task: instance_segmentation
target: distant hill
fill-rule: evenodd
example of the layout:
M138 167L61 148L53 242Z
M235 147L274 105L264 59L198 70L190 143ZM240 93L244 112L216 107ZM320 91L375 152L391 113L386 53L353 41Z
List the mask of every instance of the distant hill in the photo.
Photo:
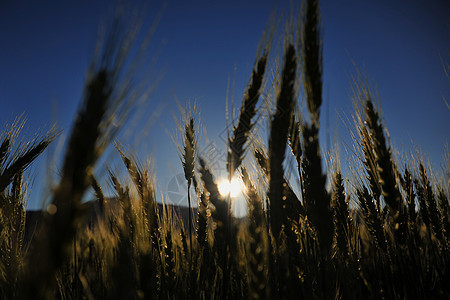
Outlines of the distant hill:
M45 211L39 210L28 210L26 214L25 234L24 241L30 241L36 231L38 225L42 219ZM86 227L90 224L95 223L98 218L96 217L104 213L97 201L89 201L82 204L82 209L86 211ZM189 208L185 206L181 206L169 204L165 204L166 209L170 211L174 211L180 217L184 224L186 229L188 225L189 215ZM114 207L119 205L119 203L113 199L107 199L108 203L114 211ZM193 216L192 214L194 225L196 221L197 211L196 206L193 210ZM163 204L158 203L158 208L161 213L163 209Z

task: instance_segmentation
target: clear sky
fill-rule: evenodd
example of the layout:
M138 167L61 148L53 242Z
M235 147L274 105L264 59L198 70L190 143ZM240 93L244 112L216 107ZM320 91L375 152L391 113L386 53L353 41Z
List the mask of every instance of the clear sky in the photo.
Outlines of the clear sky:
M324 106L322 110L322 146L326 145L326 124L330 125L330 139L334 139L335 131L340 138L348 141L348 130L344 122L352 113L349 77L354 73L353 60L360 69L364 70L379 91L380 101L392 141L399 151L410 151L417 145L437 168L443 163L442 155L449 140L450 124L450 111L444 99L450 104L450 85L444 66L450 64L450 3L444 0L376 1L345 0L340 1L321 1L324 45ZM189 100L196 100L200 109L202 125L208 129L208 136L220 149L225 144L219 135L225 128L225 102L228 78L236 77L235 100L240 101L251 70L258 44L271 12L289 7L289 3L262 0L194 1L173 0L167 1L148 53L157 57L150 71L155 78L163 76L151 95L148 116L154 118L154 123L147 135L134 147L142 159L151 157L161 193L173 190L174 176L183 172L176 150L167 131L173 134L178 129L171 112L180 117L175 100L175 95L183 105ZM80 99L85 74L96 39L99 21L112 9L110 1L72 1L2 0L0 6L0 124L13 120L14 116L25 113L30 133L39 128L49 128L56 120L64 132L68 132ZM44 159L40 159L32 172L37 176L29 206L34 209L40 206L38 194L42 192ZM150 25L155 15L161 11L163 1L147 1L144 27ZM146 1L134 1L137 7ZM205 148L203 139L199 148Z

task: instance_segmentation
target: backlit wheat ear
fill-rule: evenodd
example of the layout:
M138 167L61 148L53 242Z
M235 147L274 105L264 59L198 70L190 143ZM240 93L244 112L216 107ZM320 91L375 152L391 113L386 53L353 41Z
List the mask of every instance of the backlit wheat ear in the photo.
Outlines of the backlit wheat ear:
M426 195L424 188L417 178L414 181L415 188L416 186L418 204L419 208L418 213L419 211L419 216L421 220L426 226L429 230L431 228L431 224L429 212L427 204Z
M206 166L205 161L201 158L199 158L200 167L199 171L205 188L209 195L208 202L212 204L215 208L211 208L211 214L213 222L214 236L214 241L213 248L216 254L217 263L218 263L221 269L222 277L220 285L225 289L224 296L230 293L229 289L231 280L230 275L229 257L234 241L235 237L233 234L233 219L227 203L220 194L211 172Z
M262 202L255 189L245 168L242 168L242 179L246 187L246 194L247 198L249 223L248 228L248 261L249 283L249 295L251 299L264 299L268 297L269 291L267 277L268 249L266 231L266 225L264 211Z
M105 197L104 195L101 187L94 175L92 175L91 178L91 185L95 193L96 198L99 203L101 209L103 212L106 202Z
M115 122L119 121L119 126L126 116L130 103L136 96L135 91L130 78L126 76L126 71L130 48L136 32L135 28L125 32L120 32L117 19L115 26L97 54L86 77L83 99L68 141L62 169L62 178L53 196L52 205L57 209L46 221L36 246L36 250L31 253L26 283L30 287L23 296L29 298L39 297L46 298L50 296L55 285L55 274L67 258L76 231L79 224L80 211L79 207L82 198L90 183L90 178L94 165L109 143L119 127ZM46 146L45 142L39 144L26 153L27 157L33 157Z
M421 161L419 164L419 170L422 186L424 190L424 197L426 202L426 206L428 209L428 213L430 217L430 221L433 231L438 239L442 239L442 225L441 221L442 221L440 212L438 209L435 197L426 171L424 166Z
M133 242L133 229L131 224L125 220L125 224L121 224L118 229L118 245L116 251L117 258L113 266L110 266L111 270L111 279L115 282L112 286L112 292L111 294L120 299L130 298L134 299L138 298L137 295L138 280L137 275L137 268L133 261L137 258L135 251L135 246Z
M196 120L192 116L185 124L184 139L183 146L184 144L183 162L184 174L189 186L191 185L194 176L195 160L195 153L197 138L196 140L195 131L194 125Z
M377 166L378 180L381 187L383 198L390 208L394 223L395 234L399 242L403 243L405 242L407 226L407 217L403 201L399 191L397 182L393 166L394 162L391 153L390 148L387 148L386 141L378 113L375 109L370 98L365 102L365 118L370 135L375 161ZM370 97L370 93L364 86L366 96Z
M326 178L322 171L322 165L318 135L318 130L313 123L311 126L305 125L303 127L304 153L304 157L302 165L303 175L304 199L304 203L307 213L318 232L321 247L325 254L330 248L332 243L333 229L333 222L330 204L330 197L325 188Z
M415 204L415 200L416 196L414 190L413 178L407 167L405 167L404 175L403 180L403 188L406 194L407 213L408 215L408 224L411 230L413 229L416 223L416 218L417 216Z
M208 219L208 200L206 195L207 191L200 192L199 188L198 183L194 175L193 180L194 189L198 193L196 194L200 194L197 208L197 216L196 233L196 237L199 244L203 251L208 242L207 234L208 235L207 229Z
M22 170L25 170L47 147L55 140L59 133L54 128L49 131L44 136L33 141L25 148L20 150L15 157L13 157L9 163L5 165L5 159L8 153L10 145L11 140L9 136L6 136L2 143L0 147L0 192L4 190L12 181L15 175Z
M377 170L378 172L378 178L383 190L383 195L387 204L392 207L395 213L399 212L401 205L401 199L396 185L396 181L394 177L392 166L389 165L392 161L390 150L386 146L386 142L382 126L380 122L378 113L375 109L371 100L367 100L365 106L365 110L367 126L370 133L370 137L372 137L371 145L373 149L376 162L378 166Z
M263 53L257 62L252 73L251 83L248 87L242 101L239 118L237 126L233 128L233 134L229 141L229 146L227 158L227 168L230 179L236 170L240 165L242 161L244 153L244 145L247 140L254 123L252 121L256 113L256 105L259 99L263 87L263 83L267 62L267 53Z
M297 168L299 179L301 199L304 201L303 173L301 168L302 166L303 155L301 143L300 136L301 121L298 121L295 113L291 116L291 120L288 138L291 151L295 158L297 163ZM291 213L290 218L296 221L299 219L300 215L304 217L306 216L306 212L303 205L297 198L297 197L290 187L287 183L283 185L285 190L285 194L287 198L287 211ZM294 216L292 212L296 212Z
M122 186L117 178L112 171L108 170L109 174L109 178L119 198L121 198L128 197L128 193Z
M302 153L302 151L300 139L300 132L301 122L296 120L296 118L295 114L292 114L290 125L289 136L288 134L289 145L293 155L294 155L299 166L301 165Z
M379 200L381 194L379 181L377 168L377 164L374 156L372 144L369 133L366 127L361 122L360 127L360 136L364 158L363 163L367 172L367 176L372 194L377 203L378 210L380 210L380 198Z
M313 0L309 0L304 3L303 14L302 34L300 44L302 63L303 77L303 82L306 93L306 100L308 109L314 124L318 127L320 115L320 107L322 103L322 65L323 60L322 55L322 44L320 26L320 16L319 1Z
M214 180L211 171L207 167L205 161L201 158L199 158L200 168L199 170L201 175L202 180L204 183L204 187L208 193L209 197L208 198L209 202L215 207L211 212L213 218L215 223L215 244L221 245L227 241L227 237L226 233L228 225L229 220L231 220L230 215L229 206L220 194L217 186Z
M352 222L349 211L349 205L346 198L343 182L342 176L340 171L335 171L333 182L333 192L331 196L331 204L334 215L335 235L336 243L339 250L346 258L350 255L349 252L349 241L350 233L353 229L351 228Z
M0 146L0 170L2 170L4 161L5 161L10 145L10 140L9 136L6 136L3 140Z
M300 191L303 199L304 196L303 179L301 167L302 163L302 155L303 155L301 146L300 135L301 121L297 121L296 113L293 113L291 119L290 128L288 137L290 149L296 160L297 164L298 175L300 179Z
M205 192L203 192L200 197L200 199L198 207L197 224L196 231L196 235L198 243L203 247L206 245L207 241L207 205L207 198L205 194Z
M54 196L53 203L57 208L56 214L49 218L45 236L41 237L40 244L41 251L49 257L43 260L54 264L37 264L31 277L35 281L28 291L43 298L51 290L54 284L54 274L64 261L73 238L77 224L76 216L79 212L77 208L81 201L81 197L88 186L88 179L94 163L99 156L98 141L102 134L100 124L104 117L111 90L106 70L101 70L88 82L85 102L79 113L68 144L68 149L64 162L62 180ZM45 278L46 282L42 282L38 278ZM57 241L58 245L51 244Z
M301 132L303 136L304 146L302 165L303 174L302 172L304 204L309 218L314 225L318 232L319 242L323 254L328 255L330 249L333 241L333 234L334 228L332 214L330 207L330 196L325 189L326 178L322 171L322 162L318 135L320 124L320 107L322 103L322 44L320 32L320 13L318 1L310 0L304 4L303 11L303 20L300 43L302 63L303 80L303 84L305 91L308 110L311 118L312 124L303 124Z
M302 204L294 192L289 184L283 176L282 188L283 186L283 198L285 199L284 203L285 207L284 210L288 218L297 222L300 216L306 216L305 210ZM265 176L269 177L269 163L268 159L264 153L261 149L255 149L254 154L256 160L259 166L263 172ZM267 206L267 210L270 211L270 202Z
M172 235L170 228L166 233L165 239L166 243L164 249L164 253L165 258L164 260L165 264L164 266L165 270L166 290L162 292L165 292L169 298L174 296L174 291L176 280L176 273L174 253Z
M438 198L439 208L441 212L442 218L442 222L443 226L444 234L446 237L447 241L450 241L450 209L449 200L442 187L440 187L438 193Z
M265 154L262 149L255 149L254 154L255 159L265 175L268 176L269 174L269 164L267 156Z
M11 187L4 192L0 192L0 245L0 286L4 286L0 290L0 296L7 298L15 298L19 287L18 282L22 271L23 263L23 255L25 228L26 202L26 190L23 186L23 171L19 170L14 176L12 180Z
M387 251L387 245L384 227L382 218L372 198L364 185L362 188L357 190L357 195L361 210L363 215L363 219L368 229L374 240L376 247L384 252Z
M123 162L126 167L142 201L146 202L151 195L153 189L150 184L148 172L143 166L137 159L133 159L131 155L124 150L122 145L120 145L116 140L115 146L121 157Z
M21 196L23 185L23 170L19 170L15 175L12 182L11 193L12 199L17 199L18 201L21 197Z
M285 49L283 69L281 75L281 84L280 91L277 97L276 104L276 111L272 117L269 141L269 191L268 195L270 203L270 219L273 235L278 238L282 226L285 222L286 217L283 210L284 202L282 191L283 191L283 179L284 173L283 164L287 142L290 119L293 112L294 103L296 94L295 87L297 63L295 47L290 43Z
M183 160L182 162L184 170L185 178L187 181L187 192L189 213L188 220L188 228L190 244L191 249L190 254L190 265L192 265L192 249L193 245L192 240L192 225L193 227L192 218L192 211L190 190L191 184L194 178L195 158L195 153L197 141L195 134L195 129L194 127L195 121L194 117L191 117L188 122L187 119L185 123L184 140L183 144L184 146L184 151L182 154Z

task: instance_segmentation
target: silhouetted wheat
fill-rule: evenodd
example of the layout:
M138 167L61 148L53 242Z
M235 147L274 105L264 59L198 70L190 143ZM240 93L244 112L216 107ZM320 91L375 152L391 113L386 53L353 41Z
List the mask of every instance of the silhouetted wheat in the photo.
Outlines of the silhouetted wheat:
M349 256L349 244L350 234L352 230L352 222L350 218L349 210L349 206L347 202L344 188L340 171L336 171L333 182L333 192L331 198L331 204L334 215L334 222L336 245L340 252L345 256Z
M116 156L122 160L126 178L107 161L105 166L111 191L101 185L103 178L94 176L94 166L126 117L133 92L131 81L122 73L130 65L127 61L129 46L136 34L135 30L121 32L119 22L99 51L88 73L82 104L69 137L61 171L61 178L45 211L37 214L25 211L29 185L28 167L58 135L54 128L29 143L19 143L24 122L20 117L0 132L0 299L369 299L449 299L450 227L450 210L447 180L425 165L420 157L413 157L399 169L386 135L379 106L375 106L370 86L362 79L355 84L355 156L321 153L319 134L322 97L322 48L319 3L314 0L305 0L302 13L300 40L294 44L298 34L290 24L284 34L284 60L273 81L269 83L269 43L257 56L251 80L242 101L239 119L227 143L228 156L224 166L230 179L238 170L245 186L248 214L242 218L235 218L231 211L231 196L220 195L212 170L199 155L196 115L184 116L182 146L179 150L188 190L188 230L178 207L157 202L155 174L126 149L134 146L116 143ZM267 147L259 138L259 129L253 126L258 102L266 82L275 91L264 96L276 107L265 119L270 125ZM304 91L308 112L303 116L297 109L297 90ZM293 171L285 157L288 144L298 169ZM192 183L198 198L197 214L189 192ZM253 158L243 160L250 134ZM91 186L95 201L81 201ZM191 226L196 223L196 239L192 239ZM332 162L331 172L324 167L323 161ZM343 160L349 163L341 169Z
M300 42L303 74L303 84L305 89L307 106L312 122L310 125L306 124L302 124L302 130L304 145L304 157L302 161L304 198L304 205L309 218L317 229L321 248L325 255L330 250L333 239L333 222L330 204L330 197L325 188L326 177L322 173L322 166L318 134L320 125L320 107L322 103L322 44L320 32L320 13L318 1L307 1L304 5L302 31Z
M232 137L229 140L229 148L227 158L227 169L231 178L236 170L242 162L244 151L244 145L253 126L252 120L256 113L256 105L259 99L263 85L263 81L267 63L268 54L264 52L255 64L255 67L252 73L251 82L246 91L241 106L238 124L233 129Z
M294 45L288 44L285 49L283 70L281 74L281 82L280 91L277 97L276 104L276 110L272 118L271 125L271 130L269 138L269 190L268 197L270 201L270 221L274 236L278 238L282 226L285 222L286 217L283 208L285 200L282 193L283 187L283 182L284 170L282 164L284 160L290 119L293 112L294 100L296 95L295 88L295 84L297 65L296 51Z
M268 254L266 230L265 216L262 202L257 193L245 168L242 168L242 178L246 188L247 201L249 210L248 211L248 218L249 222L248 227L248 239L249 239L247 252L248 250L249 288L249 296L253 299L263 299L268 297L269 293L267 278L267 268Z

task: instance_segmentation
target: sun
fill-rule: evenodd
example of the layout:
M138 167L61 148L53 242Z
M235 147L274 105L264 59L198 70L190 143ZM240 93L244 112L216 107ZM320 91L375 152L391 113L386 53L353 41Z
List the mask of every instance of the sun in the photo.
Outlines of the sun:
M239 196L239 194L245 190L245 188L238 179L232 178L231 182L226 179L224 179L218 182L218 187L219 191L222 196L227 196L229 195L233 198Z

